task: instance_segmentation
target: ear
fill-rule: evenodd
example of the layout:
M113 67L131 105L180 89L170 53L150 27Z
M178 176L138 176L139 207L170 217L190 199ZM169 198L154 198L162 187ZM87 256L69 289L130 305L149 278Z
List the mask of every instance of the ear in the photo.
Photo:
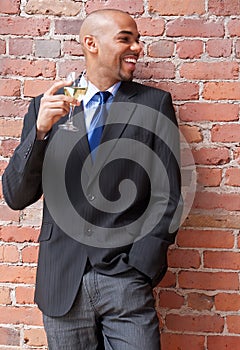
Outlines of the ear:
M97 53L98 49L98 47L97 42L95 37L91 35L88 35L84 36L83 40L83 44L86 50L92 53Z

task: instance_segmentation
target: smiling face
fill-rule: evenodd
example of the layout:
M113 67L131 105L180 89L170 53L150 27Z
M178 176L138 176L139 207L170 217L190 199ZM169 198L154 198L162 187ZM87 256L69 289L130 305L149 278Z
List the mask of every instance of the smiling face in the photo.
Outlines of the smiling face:
M92 18L95 24L91 23L91 28L87 29L91 31L91 34L83 35L82 38L87 65L87 73L89 78L94 84L100 88L100 85L106 89L118 81L125 81L132 80L137 61L138 58L142 49L139 40L139 33L135 21L126 13L119 11L106 11Z

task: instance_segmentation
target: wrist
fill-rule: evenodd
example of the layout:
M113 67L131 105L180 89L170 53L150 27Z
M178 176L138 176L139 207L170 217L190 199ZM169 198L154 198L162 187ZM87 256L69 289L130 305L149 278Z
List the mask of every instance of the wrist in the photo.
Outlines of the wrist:
M37 135L36 139L37 137L37 140L44 140L45 136L46 138L47 133L46 132L42 132L37 130L36 137Z

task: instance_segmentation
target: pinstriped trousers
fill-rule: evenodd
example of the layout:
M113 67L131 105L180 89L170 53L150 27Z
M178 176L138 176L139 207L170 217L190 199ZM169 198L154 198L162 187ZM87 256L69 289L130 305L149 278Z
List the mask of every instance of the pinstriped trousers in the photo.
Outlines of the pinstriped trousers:
M61 317L51 317L43 315L44 326L47 335L49 350L155 350L160 350L160 339L158 319L156 313L154 305L154 300L151 287L143 275L133 268L129 271L113 276L102 275L91 268L83 277L82 283L79 292L72 308L67 314ZM99 335L102 340L103 341L99 341Z

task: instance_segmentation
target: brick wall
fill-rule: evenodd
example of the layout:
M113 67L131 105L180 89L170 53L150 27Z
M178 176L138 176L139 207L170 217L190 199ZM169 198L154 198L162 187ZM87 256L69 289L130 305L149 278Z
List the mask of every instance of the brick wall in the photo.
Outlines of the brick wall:
M180 231L176 244L169 252L169 271L160 285L155 289L156 301L162 335L162 350L216 350L227 349L236 350L240 348L240 296L239 292L240 246L239 228L240 224L240 146L239 104L240 96L239 65L240 61L240 0L104 0L75 1L71 0L1 0L0 5L0 96L0 175L6 166L9 157L18 143L24 114L31 98L47 89L55 78L63 78L70 69L82 69L84 62L77 36L82 19L89 12L97 8L114 7L128 11L136 18L144 43L144 57L139 64L136 74L137 79L167 90L172 94L181 130L190 144L197 168L197 192L193 206ZM33 297L38 245L37 239L41 217L41 201L20 212L11 210L5 205L0 188L0 349L42 349L46 344L40 313L33 303Z

